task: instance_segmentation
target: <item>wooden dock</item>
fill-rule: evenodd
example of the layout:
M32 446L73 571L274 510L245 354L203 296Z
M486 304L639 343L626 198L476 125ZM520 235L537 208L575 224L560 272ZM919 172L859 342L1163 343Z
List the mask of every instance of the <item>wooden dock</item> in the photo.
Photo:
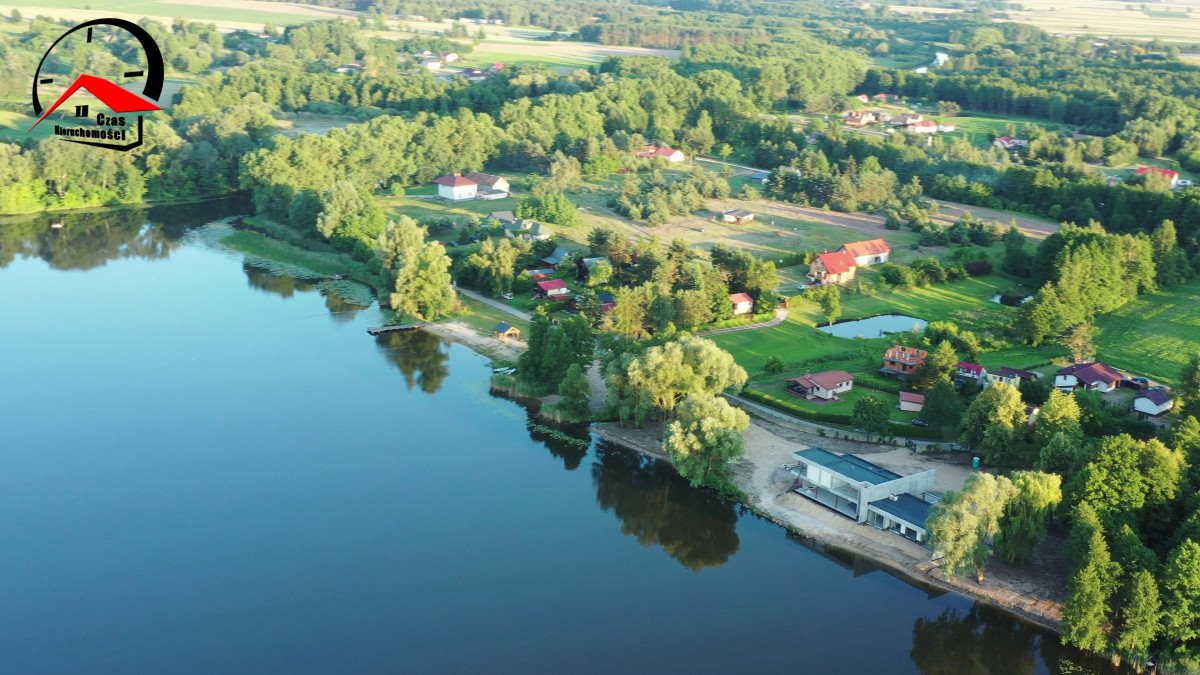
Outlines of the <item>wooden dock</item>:
M373 336L377 336L385 333L416 330L425 326L426 324L418 322L378 327L372 327L367 329L368 333Z

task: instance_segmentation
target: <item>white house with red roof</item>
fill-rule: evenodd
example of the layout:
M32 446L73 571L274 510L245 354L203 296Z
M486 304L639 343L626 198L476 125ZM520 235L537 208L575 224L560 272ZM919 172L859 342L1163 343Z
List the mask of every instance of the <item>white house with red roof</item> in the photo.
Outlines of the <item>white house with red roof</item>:
M1138 393L1133 402L1132 407L1134 411L1147 416L1157 417L1169 411L1173 406L1173 401L1168 389L1161 386L1147 388Z
M472 199L477 196L479 186L477 182L459 174L455 173L439 177L434 182L438 187L438 196L453 201Z
M733 308L733 314L736 316L748 314L752 312L754 303L753 297L744 292L740 293L730 294L729 298Z
M1177 186L1179 182L1179 172L1175 170L1152 167L1139 167L1135 173L1138 176L1145 176L1151 173L1162 176L1168 179L1170 187L1173 188Z
M657 146L652 144L647 146L641 151L636 153L636 157L647 158L661 158L671 163L675 163L685 161L686 157L680 150L671 148L666 146Z
M809 399L819 399L827 401L838 400L837 394L849 391L853 388L853 377L850 373L840 370L834 370L813 374L808 374L788 380L786 386L789 393Z
M558 279L549 279L551 280L540 281L536 283L538 290L537 294L541 297L548 299L564 299L570 296L570 291L565 281Z
M854 258L857 266L862 267L887 262L892 250L884 239L875 239L844 244L838 251L849 253Z
M985 380L987 373L986 369L981 365L964 361L960 361L956 366L955 373L955 378L959 380L971 380L981 382Z
M920 120L907 125L906 130L912 133L936 133L938 130L938 125L936 121L930 120Z
M1097 362L1079 363L1060 369L1056 372L1055 387L1064 391L1072 391L1079 388L1107 393L1115 390L1124 378L1120 372L1104 363Z
M816 282L821 283L844 284L854 279L858 265L854 257L849 252L842 251L820 253L810 264L809 278Z
M902 392L899 393L899 410L906 412L921 412L925 403L925 396L921 394L912 392Z

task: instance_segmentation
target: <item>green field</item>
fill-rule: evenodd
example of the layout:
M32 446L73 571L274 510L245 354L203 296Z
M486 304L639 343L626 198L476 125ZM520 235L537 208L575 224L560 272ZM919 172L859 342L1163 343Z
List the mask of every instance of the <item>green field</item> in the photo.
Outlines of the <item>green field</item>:
M1099 350L1099 358L1119 368L1170 384L1178 381L1180 372L1189 357L1200 352L1200 278L1186 284L1143 296L1112 313L1097 319L1096 343Z
M136 18L149 17L168 24L176 17L215 23L223 27L232 27L236 24L246 27L261 28L263 24L290 25L330 16L328 12L247 0L235 0L208 4L201 2L171 2L167 0L106 0L100 4L77 0L40 0L36 3L6 0L0 3L0 12L6 15L14 8L19 9L26 18L41 15L56 18L88 19L103 16L132 17Z

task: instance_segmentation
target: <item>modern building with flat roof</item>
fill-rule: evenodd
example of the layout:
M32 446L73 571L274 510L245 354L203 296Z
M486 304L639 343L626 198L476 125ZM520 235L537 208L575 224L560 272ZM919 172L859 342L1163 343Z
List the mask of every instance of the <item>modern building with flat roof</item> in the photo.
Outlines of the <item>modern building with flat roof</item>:
M793 453L798 462L792 472L796 477L794 491L860 523L869 523L881 529L889 530L923 543L926 535L925 527L930 504L923 498L933 486L935 473L932 469L913 475L903 476L855 455L841 455L815 447Z

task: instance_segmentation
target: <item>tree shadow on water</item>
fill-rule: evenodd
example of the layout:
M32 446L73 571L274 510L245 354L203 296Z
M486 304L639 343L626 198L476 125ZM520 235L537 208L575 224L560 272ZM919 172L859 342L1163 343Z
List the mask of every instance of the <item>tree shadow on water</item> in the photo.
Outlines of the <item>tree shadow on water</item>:
M375 339L377 346L388 362L398 368L404 377L407 387L410 391L415 385L423 392L431 394L438 391L449 374L449 352L443 350L445 343L437 336L422 330L413 330L379 334Z

